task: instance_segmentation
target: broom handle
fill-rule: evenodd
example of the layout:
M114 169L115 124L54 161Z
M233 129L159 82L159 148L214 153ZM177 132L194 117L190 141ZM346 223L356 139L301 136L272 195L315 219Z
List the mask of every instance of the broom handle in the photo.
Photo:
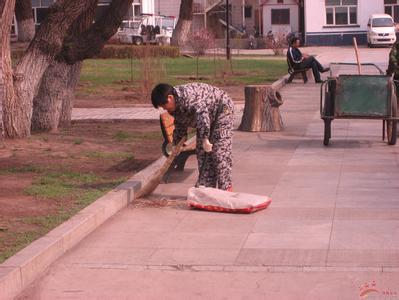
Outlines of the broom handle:
M353 37L353 41L355 50L356 58L357 60L358 70L359 76L361 73L361 66L359 58L358 48L357 43L356 37Z
M216 121L217 121L217 119L220 114L223 107L223 103L219 103L214 120L213 121L210 128L210 135L209 133L210 138L212 138ZM202 175L205 169L206 164L207 162L208 152L205 152L204 159L203 163L199 171L199 176L197 181L195 185L195 187L199 188L199 182Z

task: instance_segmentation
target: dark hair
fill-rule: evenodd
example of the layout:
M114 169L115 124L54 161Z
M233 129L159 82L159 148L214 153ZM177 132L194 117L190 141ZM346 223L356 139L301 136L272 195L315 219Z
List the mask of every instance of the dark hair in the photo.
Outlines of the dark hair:
M156 108L167 103L168 97L170 95L172 95L176 97L177 95L172 85L161 83L159 84L153 88L151 95L152 105Z
M293 37L294 38L291 38L290 43L291 47L294 43L296 43L297 40L301 40L297 37Z

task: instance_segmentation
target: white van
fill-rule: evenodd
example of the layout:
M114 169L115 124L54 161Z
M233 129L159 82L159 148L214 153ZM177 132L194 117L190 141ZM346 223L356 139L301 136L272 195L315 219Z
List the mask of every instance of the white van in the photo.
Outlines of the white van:
M369 47L372 47L376 45L391 45L396 42L396 38L395 27L394 22L391 16L386 14L374 14L370 16L367 26L368 27L367 32L367 42Z

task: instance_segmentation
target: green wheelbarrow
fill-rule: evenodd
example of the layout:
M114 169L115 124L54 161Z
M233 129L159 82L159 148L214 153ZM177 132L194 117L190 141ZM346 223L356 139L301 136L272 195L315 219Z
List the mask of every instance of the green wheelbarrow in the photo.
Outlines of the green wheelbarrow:
M380 75L340 75L336 77L330 77L321 84L320 107L321 118L324 122L324 136L323 145L328 146L331 136L331 124L334 119L378 119L383 121L382 132L382 139L385 140L385 131L387 136L388 144L395 145L397 137L397 101L394 82L390 76L386 76L376 65L374 65L379 71Z

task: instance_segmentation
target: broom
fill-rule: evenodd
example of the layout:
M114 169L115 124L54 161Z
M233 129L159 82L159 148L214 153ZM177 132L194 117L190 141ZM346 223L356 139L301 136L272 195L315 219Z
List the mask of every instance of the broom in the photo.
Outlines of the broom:
M150 194L155 190L160 183L163 177L170 167L174 160L180 153L184 146L184 142L187 140L184 138L173 148L172 152L164 163L155 174L138 192L136 196L136 198L140 198Z

